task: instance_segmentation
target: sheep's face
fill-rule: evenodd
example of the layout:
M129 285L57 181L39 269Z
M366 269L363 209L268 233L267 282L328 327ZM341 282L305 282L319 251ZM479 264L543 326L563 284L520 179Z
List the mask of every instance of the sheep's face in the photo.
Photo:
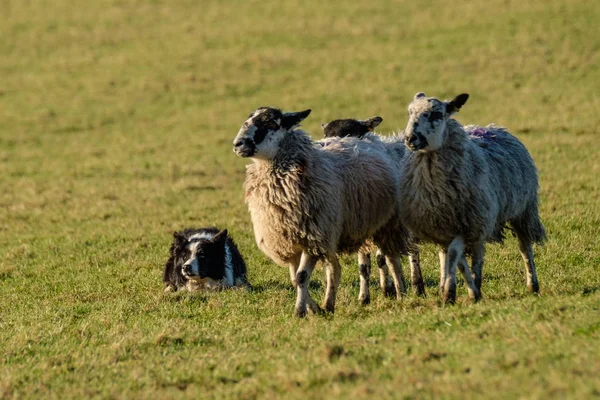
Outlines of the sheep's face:
M299 112L283 113L281 110L268 107L261 107L253 112L244 123L233 142L234 152L241 157L250 157L260 159L273 159L278 151L280 142L283 137L293 131L300 123L304 119L311 113L310 109Z
M325 137L353 137L362 138L367 133L372 131L382 122L382 118L377 115L366 120L344 119L335 120L321 125Z
M417 151L435 151L442 147L446 136L446 126L448 119L462 107L468 98L468 94L461 94L451 101L447 102L443 102L433 97L427 98L424 93L417 93L408 108L409 119L405 133L405 141L406 145L410 150Z

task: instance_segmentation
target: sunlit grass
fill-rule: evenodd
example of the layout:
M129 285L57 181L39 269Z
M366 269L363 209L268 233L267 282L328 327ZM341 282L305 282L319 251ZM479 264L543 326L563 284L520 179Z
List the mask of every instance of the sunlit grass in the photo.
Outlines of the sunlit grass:
M587 398L599 395L600 325L600 194L598 136L600 100L600 43L597 36L600 7L593 2L529 1L432 2L314 2L120 1L74 2L69 1L0 2L0 355L0 398L62 398L91 396L127 398L218 397L252 398L467 397ZM437 295L438 265L436 248L427 244L422 251L428 298L409 296L400 303L383 297L373 283L372 304L362 308L358 302L358 273L354 257L343 257L344 273L335 316L292 319L294 297L286 270L277 267L256 248L242 190L246 162L234 156L230 144L245 117L258 106L271 105L289 110L314 109L304 128L320 139L320 124L335 118L383 116L382 133L405 127L407 103L418 90L443 98L467 91L472 96L457 118L464 123L500 123L518 136L532 153L540 172L541 214L549 235L547 246L535 249L541 296L526 293L524 268L514 238L487 248L483 302L471 305L461 282L457 306L442 307ZM162 294L161 274L173 229L209 225L228 227L245 257L255 290L202 294ZM320 300L323 294L323 271L316 270L313 295Z

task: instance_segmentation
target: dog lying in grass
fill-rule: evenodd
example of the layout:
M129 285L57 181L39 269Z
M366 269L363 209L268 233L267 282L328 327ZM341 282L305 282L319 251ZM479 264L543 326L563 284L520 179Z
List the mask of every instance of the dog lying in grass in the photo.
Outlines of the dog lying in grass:
M163 281L166 285L165 292L184 290L190 291L203 290L219 290L232 287L242 287L251 288L246 276L247 272L245 263L237 247L226 230L220 230L213 227L197 229L187 229L173 233L173 240L170 250L170 256L165 265L163 276Z

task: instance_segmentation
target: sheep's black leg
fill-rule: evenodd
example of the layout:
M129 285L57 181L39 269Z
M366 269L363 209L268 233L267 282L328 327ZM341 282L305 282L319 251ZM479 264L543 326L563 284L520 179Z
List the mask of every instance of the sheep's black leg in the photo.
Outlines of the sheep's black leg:
M388 273L388 269L385 256L378 249L376 256L376 262L378 266L380 278L380 286L385 296L390 297L395 297L396 293L393 280L389 277Z
M341 267L338 260L337 255L334 253L326 256L326 264L327 286L324 300L323 307L325 311L333 313L335 308L335 303L337 292L341 278Z
M416 295L424 297L426 296L424 283L421 270L420 263L420 254L418 250L410 253L408 257L411 273L411 283Z
M394 257L386 256L386 262L391 275L393 279L397 298L399 299L406 294L406 283L403 275L402 270L401 262L399 257Z
M456 270L459 262L464 253L464 240L459 236L452 241L448 247L447 254L445 258L444 269L445 277L443 289L443 301L447 304L454 304L456 300Z
M470 271L468 263L464 253L459 262L458 267L464 278L467 284L467 288L470 298L476 303L481 297L479 289L476 286Z
M519 246L521 254L526 266L527 286L530 292L535 293L539 293L539 285L537 277L532 246L530 242L526 241L519 236Z
M370 304L370 294L369 290L370 278L371 262L369 253L365 253L359 252L358 257L359 268L360 278L360 287L359 298L358 298L362 305Z
M484 261L485 247L484 243L479 243L473 247L472 254L472 270L474 278L475 285L481 294L482 278L482 273L483 265Z
M317 261L317 258L303 251L301 258L300 264L295 277L297 293L297 297L295 307L295 315L298 317L304 317L307 312L307 303L310 296L308 292L308 285L310 281L310 277Z

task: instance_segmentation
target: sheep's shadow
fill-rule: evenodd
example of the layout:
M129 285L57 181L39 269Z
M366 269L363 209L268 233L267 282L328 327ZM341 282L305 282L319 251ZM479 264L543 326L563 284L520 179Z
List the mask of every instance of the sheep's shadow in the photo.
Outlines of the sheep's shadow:
M262 293L267 292L273 290L286 290L293 291L295 290L291 283L292 282L282 282L271 281L267 282L264 282L252 285L251 291L255 293ZM318 281L311 281L309 284L309 289L314 290L323 289L323 284Z

